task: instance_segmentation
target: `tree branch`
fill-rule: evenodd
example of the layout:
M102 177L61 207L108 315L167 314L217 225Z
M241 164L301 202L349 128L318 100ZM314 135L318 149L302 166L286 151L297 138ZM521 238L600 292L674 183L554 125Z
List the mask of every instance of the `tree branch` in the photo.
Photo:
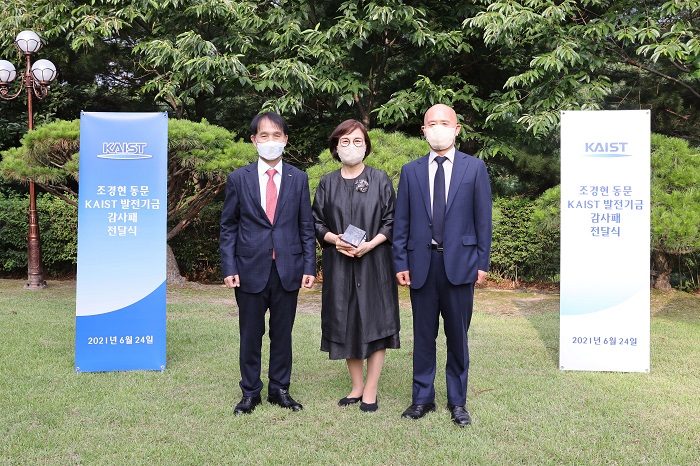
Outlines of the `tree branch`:
M675 83L688 90L691 94L700 99L700 92L696 91L693 87L680 80L679 79L661 72L645 65L633 59L627 55L625 51L618 47L617 50L613 50L613 52L617 52L623 62L646 71Z

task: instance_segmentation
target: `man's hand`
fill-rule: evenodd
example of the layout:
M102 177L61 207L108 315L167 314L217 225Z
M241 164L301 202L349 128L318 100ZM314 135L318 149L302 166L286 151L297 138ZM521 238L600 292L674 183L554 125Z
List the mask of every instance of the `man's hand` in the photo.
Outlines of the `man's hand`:
M302 282L302 286L306 288L310 288L314 285L315 277L312 275L303 275Z
M411 281L410 280L410 273L407 269L407 271L398 272L396 275L399 285L406 286L406 285L410 285Z
M240 281L239 276L237 273L236 275L228 276L224 278L224 282L227 288L233 288L241 286L240 285Z
M486 282L486 278L488 274L487 272L482 270L478 270L478 277L476 283L476 284L480 285L484 285Z

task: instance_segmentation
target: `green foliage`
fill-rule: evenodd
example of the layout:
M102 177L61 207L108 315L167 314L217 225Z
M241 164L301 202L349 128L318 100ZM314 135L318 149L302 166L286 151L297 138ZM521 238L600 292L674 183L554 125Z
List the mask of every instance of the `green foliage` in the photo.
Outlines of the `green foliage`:
M559 235L561 230L560 218L561 212L561 188L559 184L558 186L546 190L536 201L532 216L533 226L537 231L546 232L551 232Z
M0 176L10 181L21 183L27 183L32 180L43 189L64 198L65 201L75 203L77 192L75 188L78 179L79 157L79 134L80 124L79 120L67 121L58 120L44 125L39 125L32 131L25 134L22 138L20 147L10 149L1 153L0 168Z
M522 198L496 198L493 204L493 230L490 273L500 278L506 278L512 280L547 280L556 281L558 277L559 265L559 232L552 229L539 228L533 220L535 202Z
M499 154L488 159L489 172L491 176L492 189L495 195L503 197L522 196L534 198L553 186L559 185L560 179L560 170L559 151L538 151L531 147L523 146L513 146L508 154Z
M208 203L212 201L224 189L228 172L249 163L257 157L253 145L242 141L234 142L235 135L224 128L209 124L205 119L198 123L185 120L170 120L168 131L168 220L173 226L168 231L168 240L172 239L184 229Z
M27 265L28 204L28 198L13 193L7 194L0 191L0 270L7 272L17 271L22 267Z
M219 246L219 225L223 201L213 201L203 208L187 227L179 235L168 242L177 258L181 274L191 281L204 282L222 282Z
M591 0L584 2L533 0L525 2L502 2L495 0L481 0L486 8L462 23L469 33L482 38L486 45L499 51L510 75L504 84L504 89L493 93L487 106L488 120L508 125L523 125L534 137L545 138L557 136L560 110L616 108L647 108L653 96L646 94L637 102L629 86L665 95L664 101L672 99L671 94L682 94L685 101L681 110L673 106L668 107L684 134L692 138L697 138L692 121L698 121L692 114L693 101L700 97L700 41L700 8L695 0L638 2L630 0ZM663 111L655 113L654 118L664 119L669 115ZM652 107L662 110L666 104Z
M671 254L681 254L696 253L700 251L700 190L697 185L700 178L700 152L696 149L690 148L687 141L658 135L652 135L652 175L651 190L652 208L651 212L652 234L652 249Z
M40 194L37 197L37 208L42 245L42 257L46 274L50 276L61 276L75 273L75 265L77 261L77 209L53 196ZM29 202L28 196L21 196L17 194L6 194L0 191L0 271L7 273L18 274L26 272L27 260L28 210Z
M51 275L57 276L74 273L77 262L77 207L62 201L51 195L40 193L37 197L37 210L39 214L39 220L42 244L42 258L46 271Z

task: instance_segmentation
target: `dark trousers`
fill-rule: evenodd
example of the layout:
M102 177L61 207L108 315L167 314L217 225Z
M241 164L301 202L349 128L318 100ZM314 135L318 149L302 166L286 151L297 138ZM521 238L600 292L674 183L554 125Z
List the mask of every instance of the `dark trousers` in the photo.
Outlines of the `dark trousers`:
M454 285L450 283L446 276L442 251L433 250L427 282L419 289L410 289L412 307L414 334L413 371L413 388L412 399L414 404L424 404L434 402L435 398L434 382L436 371L436 341L439 325L439 316L442 315L447 344L446 379L448 405L465 406L469 364L468 339L467 334L472 316L474 284Z
M292 366L292 330L295 318L298 294L298 289L291 292L283 289L275 263L273 263L265 288L260 293L245 293L236 288L235 294L239 309L240 345L240 366L241 376L240 387L244 396L259 396L263 386L261 379L261 355L262 339L265 332L265 312L270 309L269 326L270 349L268 393L284 388L289 389Z

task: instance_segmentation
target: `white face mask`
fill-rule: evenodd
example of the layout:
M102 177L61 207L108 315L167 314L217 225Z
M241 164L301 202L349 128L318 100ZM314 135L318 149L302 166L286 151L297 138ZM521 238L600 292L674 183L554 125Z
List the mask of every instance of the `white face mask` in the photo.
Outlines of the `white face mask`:
M267 141L269 142L257 143L256 147L259 155L262 158L269 161L275 160L281 156L286 145L284 142Z
M341 160L343 164L350 166L354 166L358 164L363 161L365 154L366 148L365 146L357 147L352 144L344 148L338 144L337 149L338 155Z
M440 125L425 127L424 132L426 139L433 150L439 151L447 149L454 144L456 127L448 127Z

